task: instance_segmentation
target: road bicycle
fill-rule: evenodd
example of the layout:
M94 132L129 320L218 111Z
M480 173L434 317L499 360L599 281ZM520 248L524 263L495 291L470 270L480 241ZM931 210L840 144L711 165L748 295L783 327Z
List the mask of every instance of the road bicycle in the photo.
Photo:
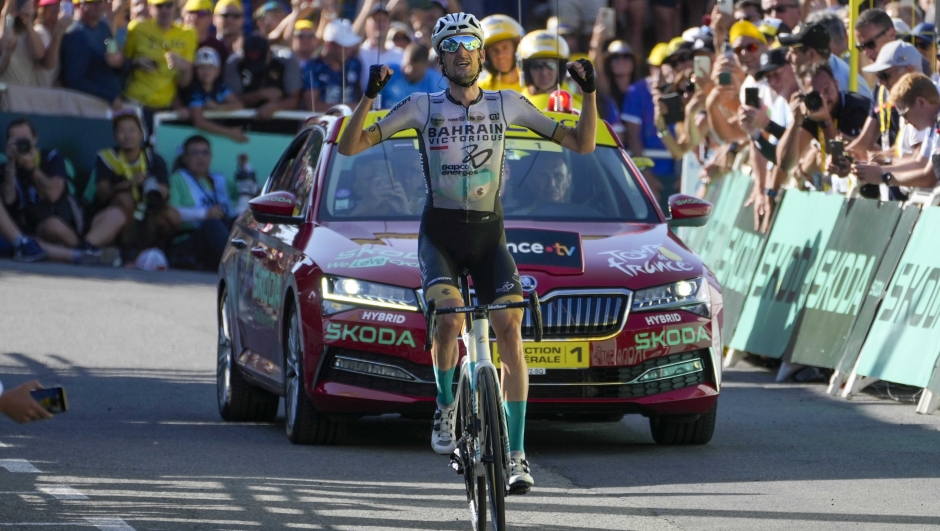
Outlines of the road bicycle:
M535 342L542 339L542 322L538 297L534 290L530 293L527 301L472 306L466 274L461 274L459 282L465 305L461 307L437 308L433 299L427 301L426 322L427 330L425 350L430 350L436 324L435 316L446 314L471 314L465 322L463 338L467 353L461 363L456 393L457 403L456 448L451 457L451 467L464 476L467 497L474 531L482 531L486 528L487 498L494 531L505 530L505 497L509 494L523 494L529 491L527 486L510 491L508 479L510 454L507 423L497 369L490 356L488 315L490 311L514 308L527 309L531 312Z

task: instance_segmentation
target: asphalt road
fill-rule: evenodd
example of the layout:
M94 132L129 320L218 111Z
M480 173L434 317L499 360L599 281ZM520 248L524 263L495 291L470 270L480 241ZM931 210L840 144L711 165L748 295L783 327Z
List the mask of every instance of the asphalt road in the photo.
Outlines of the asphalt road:
M343 446L301 448L287 442L282 417L273 424L226 424L219 419L215 403L214 362L215 351L214 276L183 273L150 273L0 261L0 376L8 387L36 376L45 386L66 386L72 411L46 422L20 426L0 417L0 529L202 530L299 529L352 530L469 530L461 480L429 447L429 423L382 417L354 423ZM509 498L508 512L513 528L548 530L601 529L608 530L919 529L940 528L940 508L934 493L940 491L940 417L916 415L912 404L864 395L851 401L826 397L824 385L774 384L771 372L745 364L726 373L714 440L703 447L661 448L653 444L645 418L629 417L620 423L596 424L530 422L526 444L537 486L528 496Z

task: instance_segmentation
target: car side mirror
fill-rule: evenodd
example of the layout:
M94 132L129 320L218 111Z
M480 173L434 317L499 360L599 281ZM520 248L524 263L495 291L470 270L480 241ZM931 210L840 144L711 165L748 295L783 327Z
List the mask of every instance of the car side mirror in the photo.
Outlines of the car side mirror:
M302 216L297 216L295 212L297 206L296 197L292 193L284 191L277 191L264 194L249 201L249 208L254 218L261 223L271 223L278 224L299 225L303 223L304 219Z
M714 208L712 204L708 202L698 198L683 194L675 194L669 197L669 206L670 216L667 220L669 227L698 227L706 224Z

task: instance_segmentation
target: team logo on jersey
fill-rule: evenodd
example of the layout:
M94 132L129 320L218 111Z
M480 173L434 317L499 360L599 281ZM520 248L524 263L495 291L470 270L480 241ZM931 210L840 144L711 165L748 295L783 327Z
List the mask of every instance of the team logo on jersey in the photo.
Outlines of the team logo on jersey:
M464 150L466 154L462 162L466 164L468 163L472 165L474 169L478 169L487 163L492 156L492 149L486 149L480 150L478 145L474 144L465 146Z
M441 127L445 123L445 119L443 115L439 114L433 114L430 119L430 123L435 127Z
M468 118L470 122L481 122L485 120L485 116L481 112L476 111L469 113L469 114Z
M492 113L489 115L489 119L492 121L499 121L500 119L500 114L498 113Z

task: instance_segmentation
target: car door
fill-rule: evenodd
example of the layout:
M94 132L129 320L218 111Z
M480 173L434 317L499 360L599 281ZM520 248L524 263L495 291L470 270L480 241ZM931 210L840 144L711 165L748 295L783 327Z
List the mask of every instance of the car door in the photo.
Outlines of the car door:
M282 261L277 256L278 246L272 239L271 233L282 230L281 225L261 223L249 215L245 220L244 230L239 233L244 249L241 256L243 267L241 288L238 294L239 327L242 333L242 345L254 355L244 361L244 367L256 376L278 382L278 367L270 364L274 360L270 353L273 349L271 343L278 341L278 312L273 308L279 308L281 289L283 282L278 264ZM310 137L310 131L304 131L293 140L275 167L266 183L262 193L268 193L276 190L277 183L288 179Z
M297 248L295 241L302 227L288 224L268 224L258 229L259 238L253 253L257 278L267 284L262 291L264 296L254 297L253 303L258 307L258 311L271 319L277 325L267 330L263 344L258 345L256 352L271 364L271 376L281 382L280 370L283 360L281 345L284 330L283 315L284 302L281 295L295 264L302 258L302 249ZM295 160L288 170L277 175L270 184L267 193L285 191L294 195L296 199L294 217L305 217L310 206L318 161L325 137L324 131L317 127L311 130Z

